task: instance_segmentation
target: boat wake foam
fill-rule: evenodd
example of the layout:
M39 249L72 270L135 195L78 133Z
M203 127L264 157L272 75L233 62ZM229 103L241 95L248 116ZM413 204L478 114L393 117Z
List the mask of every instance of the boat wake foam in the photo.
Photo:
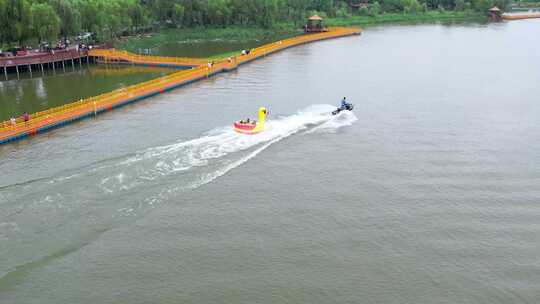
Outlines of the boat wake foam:
M231 126L222 127L210 130L198 138L162 146L154 147L122 157L113 158L68 174L44 181L37 181L24 186L38 190L33 192L43 191L43 196L56 197L54 189L68 185L70 189L78 189L89 196L125 194L133 189L143 189L147 187L154 189L163 188L159 193L145 200L153 204L165 198L164 191L169 194L187 189L194 189L214 180L251 159L273 144L299 132L305 134L334 132L340 128L354 123L357 119L354 113L346 111L334 116L330 114L334 107L329 105L313 105L299 111L294 115L273 117L267 121L265 131L257 134L249 135L236 133ZM0 192L15 192L9 186Z
M26 200L15 193L28 193L24 191L15 191L16 187L31 187L33 195L41 194L40 199L44 197L58 197L58 188L68 189L72 192L87 193L88 199L111 195L129 195L130 190L137 189L136 193L139 197L133 199L140 200L141 189L146 194L151 193L154 188L160 190L144 200L152 204L161 201L175 192L188 189L194 189L214 180L251 159L275 143L299 132L305 134L334 132L340 128L354 123L357 119L354 113L347 111L335 116L329 114L335 107L328 105L313 105L288 116L281 116L267 120L265 132L249 135L236 133L230 125L208 131L199 138L151 148L122 157L113 158L68 174L44 181L38 181L22 186L5 187L0 190L0 194L13 195L22 201ZM130 208L121 207L122 211ZM61 196L68 196L64 192Z
M214 167L218 173L221 169L215 168L217 163L224 165L217 167L230 168L231 163L241 164L250 159L272 144L301 131L308 133L321 132L334 132L341 127L350 125L357 120L352 112L348 112L341 115L333 116L329 114L334 107L327 105L319 105L306 108L293 115L280 117L276 119L267 120L267 129L263 132L251 135L240 134L236 132L229 126L210 130L203 136L195 139L158 147L150 148L126 159L115 165L120 168L130 168L138 172L132 172L129 176L136 177L145 181L157 179L161 177L184 172L185 173L195 168ZM124 174L120 176L112 176L103 184L115 183L125 185L129 183ZM256 150L241 156L242 152L248 152L252 149ZM199 185L203 184L198 178L195 183ZM240 155L235 159L232 155Z

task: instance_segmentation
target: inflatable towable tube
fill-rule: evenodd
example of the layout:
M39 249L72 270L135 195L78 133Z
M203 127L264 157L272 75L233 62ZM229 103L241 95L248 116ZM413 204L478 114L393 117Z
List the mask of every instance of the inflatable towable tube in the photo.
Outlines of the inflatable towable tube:
M267 111L265 107L260 107L258 113L258 121L251 122L237 121L234 124L234 130L237 132L247 134L253 134L258 133L264 130L265 128L265 120L266 122Z

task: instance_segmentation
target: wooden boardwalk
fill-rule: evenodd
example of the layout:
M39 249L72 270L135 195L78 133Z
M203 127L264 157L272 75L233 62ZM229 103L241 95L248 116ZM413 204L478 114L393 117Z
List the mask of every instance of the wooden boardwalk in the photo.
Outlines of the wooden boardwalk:
M0 66L5 68L10 67L21 66L34 65L47 64L55 62L79 59L88 55L87 50L80 50L73 48L68 49L54 50L47 52L39 52L37 53L29 52L28 55L22 56L0 57Z
M58 64L65 68L65 64L70 62L73 67L76 61L81 65L84 58L88 63L88 52L86 49L70 48L69 49L53 50L49 52L30 52L26 55L22 56L18 56L0 57L0 67L2 67L4 76L7 81L8 77L8 68L16 71L18 78L19 76L19 69L24 68L32 74L32 66L35 72L41 70L42 74L45 68L53 67L51 68L56 70L56 65Z
M47 131L54 128L82 119L94 116L106 111L152 96L166 92L176 88L224 72L235 70L238 66L288 48L307 43L322 40L360 34L362 29L356 28L331 28L327 32L307 34L267 44L252 50L248 55L237 56L217 61L210 67L207 60L184 58L133 55L127 52L114 50L92 50L89 56L94 56L110 61L130 62L134 64L175 66L179 67L194 66L188 70L182 70L166 76L82 100L44 111L31 114L29 121L25 122L19 117L13 126L10 121L3 122L0 126L0 144L9 142Z

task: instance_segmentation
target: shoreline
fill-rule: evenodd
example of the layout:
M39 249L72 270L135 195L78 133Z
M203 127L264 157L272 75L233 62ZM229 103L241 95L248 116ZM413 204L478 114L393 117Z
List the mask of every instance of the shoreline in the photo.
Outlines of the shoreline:
M465 11L461 12L449 11L445 11L441 12L437 11L428 11L428 12L416 14L394 13L389 13L372 16L354 16L342 18L331 18L326 22L331 26L361 26L366 27L382 25L390 25L394 24L399 25L410 25L426 23L451 22L474 21L483 22L487 22L488 18L483 14L475 12L469 12Z
M272 40L278 40L290 38L302 33L301 29L290 23L278 24L274 29L267 29L255 27L241 28L237 26L226 28L215 28L167 29L140 35L125 37L114 42L113 45L118 49L122 49L135 53L140 49L154 49L172 40L183 43L203 43L228 40L243 43L268 40L268 38L275 38ZM369 27L381 25L410 25L424 23L475 21L482 22L487 22L488 18L483 14L471 11L442 11L426 11L428 12L414 14L410 13L386 13L373 16L361 16L357 15L338 18L326 18L326 25L330 27ZM222 59L242 50L238 50L216 53L206 57L200 57L207 59ZM155 55L167 55L156 53Z

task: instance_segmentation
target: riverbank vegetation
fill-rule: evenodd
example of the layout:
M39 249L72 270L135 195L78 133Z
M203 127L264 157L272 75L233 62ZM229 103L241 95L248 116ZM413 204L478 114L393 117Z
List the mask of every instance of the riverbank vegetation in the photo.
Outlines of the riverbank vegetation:
M272 29L277 28L298 28L304 21L306 16L316 13L333 19L335 24L347 24L346 19L350 17L353 23L361 19L357 16L377 17L366 20L387 22L392 19L417 20L458 17L474 11L483 13L492 6L507 7L508 0L371 0L364 5L353 5L361 2L353 0L0 0L0 45L22 45L30 41L34 43L45 40L54 42L58 37L73 37L82 32L92 32L99 41L113 40L121 36L170 28L227 28L231 27ZM211 35L213 31L204 31L205 35ZM454 15L444 11L457 11ZM434 10L440 13L426 13ZM241 35L252 31L242 31Z
M352 16L344 18L332 18L327 20L327 24L331 26L366 26L389 23L405 23L428 22L461 21L466 21L471 20L478 21L487 20L487 17L482 13L471 11L449 11L444 10L440 11L429 11L417 14L398 13L374 14L369 14L356 16Z
M539 8L540 6L540 0L520 0L522 1L518 1L514 2L511 4L512 8Z
M155 33L143 34L125 37L115 40L114 48L127 50L136 53L159 49L160 46L180 41L196 44L197 42L218 41L228 42L232 41L241 42L255 42L254 46L258 40L260 43L285 39L302 33L302 29L291 23L281 23L270 29L251 27L232 26L225 28L205 28L201 27L195 28L163 29ZM410 13L381 13L377 14L369 13L361 15L348 15L341 17L326 18L326 25L331 26L367 26L380 24L397 23L435 22L456 21L483 21L488 19L485 15L471 10L465 11L443 10L435 10L426 12ZM215 55L210 59L224 58L238 53L240 50ZM325 12L319 12L319 14L326 16Z
M142 34L119 38L114 43L114 48L122 49L137 53L142 50L155 48L173 42L181 41L194 43L202 41L221 41L225 42L236 41L244 42L245 41L266 41L283 39L291 37L300 33L300 29L284 24L272 28L248 27L242 27L233 25L225 28L210 28L206 27L186 28L166 28L154 33Z

